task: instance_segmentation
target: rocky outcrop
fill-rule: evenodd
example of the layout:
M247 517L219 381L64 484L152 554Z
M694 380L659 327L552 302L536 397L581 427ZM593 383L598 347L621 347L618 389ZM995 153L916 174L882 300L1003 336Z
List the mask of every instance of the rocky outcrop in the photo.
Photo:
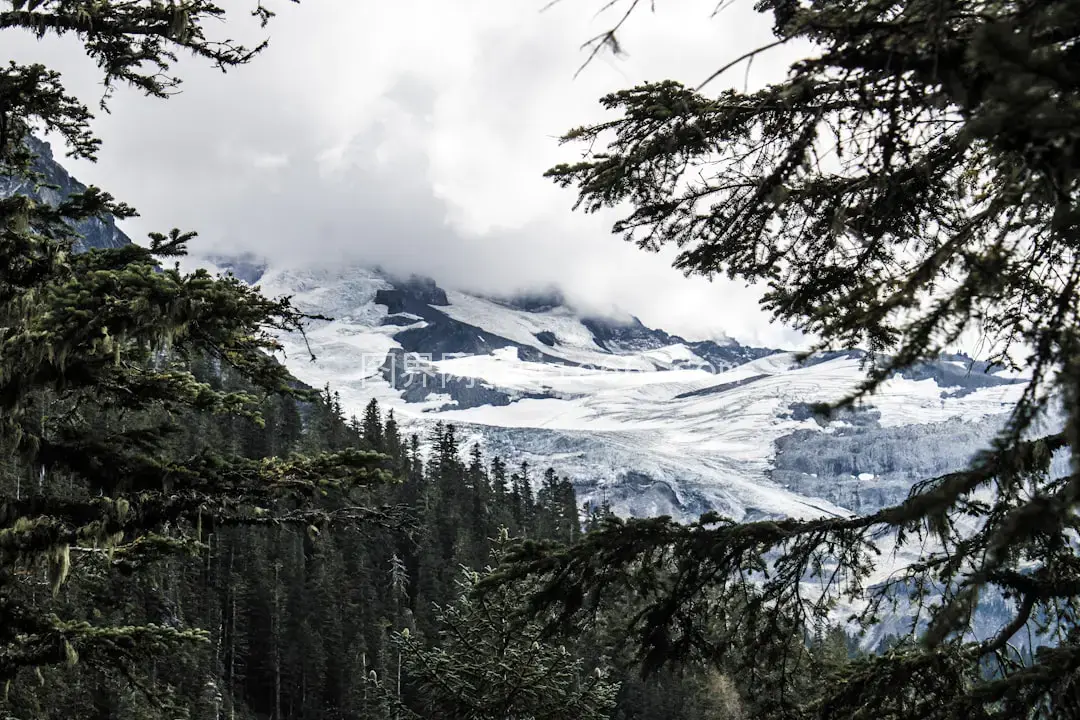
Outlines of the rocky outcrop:
M44 184L36 186L26 179L0 175L0 197L9 197L16 194L26 194L37 201L55 206L70 195L85 191L87 187L75 179L54 159L51 145L30 136L26 143L37 156L32 168L44 177ZM74 244L74 252L83 252L92 248L104 249L121 247L131 243L131 239L119 229L111 215L101 219L91 219L74 223L73 227L81 236Z

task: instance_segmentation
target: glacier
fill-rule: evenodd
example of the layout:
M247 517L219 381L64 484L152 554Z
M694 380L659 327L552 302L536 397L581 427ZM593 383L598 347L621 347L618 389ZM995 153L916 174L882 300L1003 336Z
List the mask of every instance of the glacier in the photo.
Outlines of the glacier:
M835 401L852 391L865 376L864 354L858 351L822 353L800 362L793 351L745 346L730 337L691 341L645 325L629 314L603 318L580 313L552 287L500 298L441 287L431 278L397 276L364 264L342 263L334 266L280 267L247 255L188 257L182 264L227 272L273 296L289 294L300 311L333 319L312 321L306 332L279 335L291 374L312 387L330 386L339 393L346 412L357 414L373 398L394 412L405 433L427 434L437 422L454 422L464 440L516 464L524 460L534 468L551 467L574 482L580 497L592 505L606 503L621 516L669 516L688 522L711 510L737 520L870 513L901 500L916 482L961 468L994 437L1024 390L1026 379L956 354L903 371L858 409L826 422L810 413L811 403ZM50 205L85 187L56 162L48 144L32 137L27 141L38 156L35 167L54 188L37 188L0 178L0 198L22 192ZM131 242L111 218L79 222L75 251L120 247ZM976 633L986 634L1010 618L1010 601L986 596L976 614ZM869 583L876 585L916 559L923 548L910 545L882 556ZM913 620L902 606L861 640L871 650L887 633L904 634ZM833 614L837 621L860 607L842 603ZM1055 471L1066 471L1067 456L1055 457Z
M377 268L353 264L332 267L280 268L249 258L210 257L201 263L242 277L270 295L289 295L300 310L334 319L312 322L305 333L281 335L288 367L299 380L339 391L345 411L358 414L371 398L393 411L407 432L426 433L437 422L454 422L466 440L516 463L524 460L534 467L551 467L570 478L586 503L609 503L618 514L694 519L709 509L738 520L783 516L812 517L870 512L900 499L917 480L959 468L990 440L1022 393L1025 381L960 356L950 356L897 375L857 410L825 423L806 410L810 403L836 401L853 390L865 374L864 355L856 351L821 354L801 363L795 352L744 346L733 340L691 341L646 327L633 317L603 318L583 316L559 297L491 298L461 290L443 289L429 278L399 278Z

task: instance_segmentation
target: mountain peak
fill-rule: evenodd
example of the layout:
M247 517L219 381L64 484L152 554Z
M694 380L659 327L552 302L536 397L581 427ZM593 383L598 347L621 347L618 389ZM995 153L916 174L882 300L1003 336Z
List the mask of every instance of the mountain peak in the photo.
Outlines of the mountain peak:
M549 286L536 289L522 291L508 296L485 296L490 300L504 306L521 311L538 313L547 312L559 307L567 307L567 301L563 293L557 286L549 285Z
M56 206L69 196L85 191L86 186L74 178L55 160L50 143L33 136L28 136L25 141L27 146L36 156L32 169L44 177L44 184L36 186L26 178L0 175L0 198L9 197L17 194L26 195L37 201ZM116 226L115 221L110 215L102 219L93 218L74 223L73 227L81 236L74 244L74 252L81 252L91 249L117 248L132 243L131 239Z
M208 255L204 258L221 270L229 272L239 279L251 285L257 284L267 271L269 263L267 259L250 252L245 252L231 256L221 255Z
M450 304L445 290L438 285L435 280L429 277L411 273L407 278L400 278L386 273L386 278L395 286L395 290L386 292L398 293L402 298L407 297L415 302L432 306L446 306Z

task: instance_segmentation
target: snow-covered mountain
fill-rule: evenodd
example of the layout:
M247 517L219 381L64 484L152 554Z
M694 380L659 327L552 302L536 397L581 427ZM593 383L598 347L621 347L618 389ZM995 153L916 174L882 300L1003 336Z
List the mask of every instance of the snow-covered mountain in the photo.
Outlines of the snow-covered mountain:
M352 412L375 396L418 432L440 420L454 422L490 451L537 466L551 465L574 480L586 500L607 501L620 513L638 516L668 514L687 520L712 509L736 518L870 511L899 499L916 480L958 468L990 438L1022 391L1022 382L962 357L946 357L895 377L863 410L825 424L808 413L808 403L837 399L854 387L864 373L859 352L833 353L799 364L793 353L745 346L731 339L691 341L645 326L634 317L593 317L574 311L555 290L500 299L446 290L427 278L397 278L373 268L346 265L322 270L274 267L247 256L207 260L272 294L290 294L300 309L334 318L313 323L306 336L283 336L291 372L312 386L332 385ZM48 144L30 137L37 169L51 187L33 188L13 178L0 178L0 197L23 191L50 204L84 188L54 159ZM75 249L119 247L130 242L111 220L92 220L76 227L84 237ZM318 359L309 363L309 346Z
M811 403L839 400L865 377L865 354L855 351L821 354L801 362L794 352L744 346L733 340L691 341L646 326L633 317L597 318L574 311L558 293L533 293L513 298L494 298L444 289L428 278L401 278L364 266L306 269L271 267L250 258L214 259L217 266L259 286L269 295L288 294L301 310L334 318L312 323L305 335L282 336L292 374L314 387L328 383L340 393L345 408L356 413L373 397L392 409L407 431L424 432L438 421L454 422L468 442L476 441L513 462L528 460L533 467L551 467L574 480L580 497L591 503L609 502L618 514L694 520L708 509L744 521L769 516L813 517L868 513L901 500L918 481L961 468L991 440L1024 390L1024 380L962 356L946 356L895 376L861 408L828 422L813 416ZM991 636L1011 616L1010 601L990 595L981 601L972 630L979 639ZM884 540L884 553L868 582L874 586L919 558L919 544L890 549ZM871 650L889 634L905 634L914 618L903 603L860 641ZM838 605L833 618L842 623L861 603ZM809 598L817 591L811 581L805 589Z
M917 480L961 467L990 438L1022 391L1022 382L960 356L942 358L897 376L861 410L831 422L819 422L809 411L809 403L836 400L855 387L866 371L859 351L821 355L799 364L795 353L740 345L735 341L690 341L643 325L635 318L590 318L575 311L555 292L500 299L444 289L428 278L396 278L377 269L356 266L310 269L269 267L249 258L212 258L217 266L263 288L269 295L288 294L301 310L334 318L312 323L305 336L284 336L288 367L301 380L314 386L333 385L348 410L357 412L373 396L419 432L439 420L457 423L468 437L505 456L555 468L573 479L587 501L609 501L619 513L640 516L666 514L687 520L712 509L738 519L772 515L813 516L867 512L900 499Z
M586 501L608 501L621 514L644 516L667 514L686 520L713 509L735 518L870 511L900 498L915 480L957 468L991 436L1023 386L963 357L945 358L894 378L869 408L833 423L820 424L808 412L807 403L837 399L856 385L863 372L861 353L837 353L798 364L793 353L745 346L731 339L692 341L645 326L634 317L591 317L573 310L557 291L534 292L507 299L446 290L427 278L397 278L373 268L346 265L323 270L271 267L253 257L211 258L207 261L274 295L291 294L300 309L334 318L313 323L306 336L283 336L292 373L314 387L328 383L338 390L347 409L358 412L372 396L393 409L408 428L422 433L437 420L451 421L493 453L541 467L550 465L574 480ZM34 166L50 187L33 187L11 177L0 178L0 198L22 191L51 204L85 188L54 159L49 145L31 137L28 144L39 157ZM119 247L131 242L110 219L80 222L77 249ZM309 363L308 346L318 358Z
M645 326L634 317L595 317L575 311L555 290L500 299L447 290L426 278L398 278L374 268L343 265L328 269L281 268L247 256L205 260L274 295L289 294L300 309L334 319L312 323L307 333L282 336L291 373L311 386L333 385L348 411L358 412L372 397L394 410L407 431L424 432L437 421L455 422L467 438L512 461L528 460L534 467L552 466L576 482L579 493L590 502L608 501L620 514L691 519L710 509L740 520L779 515L803 517L870 512L901 499L915 481L957 469L989 441L1023 391L1023 381L961 356L945 357L895 376L865 407L827 423L809 413L810 403L836 400L855 387L864 375L863 355L856 351L820 355L800 364L793 352L744 346L731 339L692 341ZM23 191L50 204L84 188L53 159L48 144L30 139L39 157L36 168L54 188L36 188L0 176L0 197ZM110 221L93 220L76 227L84 237L74 249L119 247L131 241ZM1007 600L982 598L978 623L992 629L1009 617ZM879 563L871 584L916 559L918 549L912 545ZM904 631L902 611L863 640L872 648L883 633Z

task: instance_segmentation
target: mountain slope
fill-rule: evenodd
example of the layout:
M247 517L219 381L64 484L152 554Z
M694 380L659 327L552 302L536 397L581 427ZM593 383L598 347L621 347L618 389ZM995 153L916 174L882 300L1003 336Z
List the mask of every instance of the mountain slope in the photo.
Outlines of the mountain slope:
M830 423L817 422L806 404L837 399L854 388L864 374L862 353L848 352L817 356L801 365L794 354L730 343L695 343L645 326L635 319L612 320L579 315L559 298L496 299L443 289L429 279L397 278L376 269L359 267L312 270L268 268L248 259L225 261L233 269L241 267L270 294L290 294L301 309L335 318L312 326L305 337L284 336L291 372L310 385L332 384L349 410L358 411L373 396L419 432L439 420L458 423L470 438L508 456L551 466L573 478L588 501L609 500L620 513L640 515L668 514L685 519L713 509L736 518L782 515L806 516L870 511L903 495L917 479L959 467L991 437L1022 390L1022 382L956 356L925 364L892 379L864 410ZM831 464L815 464L811 458L833 457ZM308 361L309 345L318 360Z
M86 186L72 177L54 158L49 144L31 136L26 143L37 156L33 168L44 176L46 186L36 187L21 178L0 175L0 197L8 197L17 193L28 195L39 202L55 205L68 196L85 190ZM74 251L79 252L92 248L117 248L132 242L118 227L110 216L104 220L92 219L76 223L74 227L83 237L75 242Z
M528 459L534 466L552 465L574 479L589 502L610 501L619 513L638 515L670 514L685 519L713 509L734 517L866 512L899 499L916 480L960 467L994 433L1023 385L959 356L907 370L872 400L873 407L837 422L820 424L807 411L807 403L834 400L853 388L862 375L860 352L825 354L798 366L792 354L725 341L691 341L648 327L633 317L614 319L578 314L555 290L501 299L445 290L428 278L397 278L373 268L341 267L330 270L272 268L256 257L213 258L213 264L272 294L291 294L300 308L335 318L314 324L306 337L284 336L290 370L301 380L315 386L332 383L349 409L357 412L372 396L395 410L407 426L422 433L437 420L457 422L471 438L508 457ZM36 168L58 189L25 187L9 178L0 178L0 195L26 191L48 203L84 187L56 162L47 143L30 140L39 156ZM77 250L118 246L131 242L110 220L82 222ZM319 359L309 363L308 344Z
M335 319L313 323L307 334L282 336L292 374L310 386L334 385L348 410L358 413L371 397L394 409L406 431L426 432L439 420L457 423L465 439L513 461L527 460L533 468L552 466L574 480L586 502L608 501L619 514L693 519L709 509L741 520L770 516L814 517L871 512L901 500L916 481L957 469L990 440L1023 390L1023 381L961 356L950 356L906 370L892 380L864 407L828 423L810 414L810 403L835 400L855 388L864 375L864 355L857 351L821 354L799 363L793 353L745 346L729 339L692 341L643 325L636 317L607 318L578 313L555 291L499 299L443 289L429 278L398 278L374 268L343 266L328 270L272 267L255 257L214 257L207 263L263 288L268 295L289 294L300 309ZM55 188L33 188L0 176L0 196L22 191L50 204L84 188L54 160L47 145L33 141L38 169ZM81 223L76 251L121 246L131 241L109 220ZM869 582L881 582L899 567L917 560L919 548L910 545L880 562ZM1008 609L1005 600L993 597L980 604L980 624L999 627ZM904 630L904 611L893 614L863 643L872 648L884 633Z

